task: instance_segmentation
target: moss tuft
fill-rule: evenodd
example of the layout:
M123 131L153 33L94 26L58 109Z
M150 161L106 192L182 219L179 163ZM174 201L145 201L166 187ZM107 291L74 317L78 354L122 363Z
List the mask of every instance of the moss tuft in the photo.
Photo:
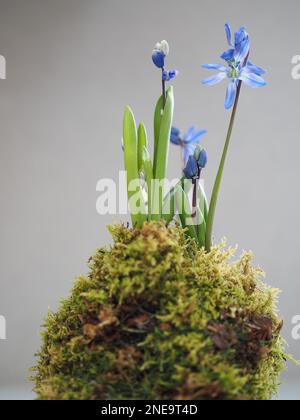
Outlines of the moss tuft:
M236 262L230 262L234 252L222 246L215 247L210 253L198 249L180 227L168 228L162 223L147 223L141 230L129 229L123 226L112 226L110 230L115 244L110 250L100 248L90 260L90 275L78 278L68 299L63 301L57 313L49 313L44 326L43 343L34 377L36 393L40 399L58 400L75 399L102 400L108 399L175 400L237 400L241 399L258 400L270 399L277 391L279 384L279 375L284 367L286 358L280 332L282 324L276 313L277 291L265 285L261 280L263 272L252 267L250 254L246 253Z

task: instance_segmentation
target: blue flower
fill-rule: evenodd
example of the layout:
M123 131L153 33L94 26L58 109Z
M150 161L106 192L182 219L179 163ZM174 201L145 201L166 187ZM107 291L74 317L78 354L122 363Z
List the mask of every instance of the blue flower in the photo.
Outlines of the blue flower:
M200 152L199 156L197 160L198 165L200 169L204 169L206 167L208 160L207 152L203 149Z
M159 68L163 69L165 65L165 59L166 57L169 53L169 46L168 42L164 40L156 44L156 45L152 53L152 59L154 64Z
M177 146L181 146L183 150L183 156L185 165L186 164L190 156L194 154L196 148L202 138L207 134L207 130L202 130L198 131L194 126L191 126L183 136L178 128L173 127L171 131L171 137L170 139L171 143Z
M157 43L152 53L152 60L156 67L160 68L162 71L162 81L164 82L168 82L176 78L178 74L177 70L166 71L165 68L165 59L167 55L168 55L170 50L169 45L167 41L162 41L158 43Z
M189 179L194 179L199 177L199 169L198 164L194 156L192 155L191 155L188 160L186 166L183 171L186 178Z
M172 70L170 71L163 71L162 78L163 81L167 81L167 82L172 80L176 78L178 75L180 73L176 70Z
M152 59L154 64L159 68L164 68L165 64L165 56L162 51L157 50L153 50L152 55Z
M188 159L185 167L183 171L186 178L189 179L199 179L200 177L201 171L206 167L208 159L206 151L198 146L194 154L190 155Z
M231 109L235 101L239 84L243 82L247 85L253 88L257 88L266 86L266 81L261 77L266 73L263 69L255 65L248 60L250 49L250 43L249 36L243 26L235 35L233 44L231 29L227 23L225 27L227 39L231 48L222 55L222 58L226 61L226 65L218 64L209 64L203 65L203 68L210 70L218 70L219 72L215 75L203 81L203 85L211 86L215 85L226 79L229 79L229 84L227 90L225 102L225 109Z
M232 38L232 32L230 27L227 23L225 26L225 29L228 45L229 43L230 49L225 52L220 57L226 61L230 61L233 60L235 55L237 52L242 54L246 58L249 52L250 48L250 41L249 36L244 27L242 27L235 33L234 40L234 42Z

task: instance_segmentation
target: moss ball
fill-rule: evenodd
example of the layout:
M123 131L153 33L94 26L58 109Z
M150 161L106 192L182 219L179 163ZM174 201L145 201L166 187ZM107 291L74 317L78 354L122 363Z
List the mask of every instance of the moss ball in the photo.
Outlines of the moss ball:
M117 225L110 228L114 241L111 249L99 249L89 262L90 274L77 279L69 298L63 301L57 313L49 313L44 326L43 343L34 372L35 390L39 399L48 400L262 400L271 399L278 390L280 373L284 367L286 357L280 333L282 324L276 313L277 292L262 282L263 271L252 267L251 254L245 252L238 261L232 262L234 251L225 249L222 245L214 248L210 253L197 249L195 243L186 237L184 230L178 227L169 228L160 223L147 223L140 231Z

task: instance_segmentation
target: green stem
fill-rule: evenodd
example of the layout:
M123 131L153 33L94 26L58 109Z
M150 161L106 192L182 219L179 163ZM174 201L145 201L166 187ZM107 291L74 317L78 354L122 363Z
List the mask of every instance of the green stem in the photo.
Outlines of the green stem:
M242 82L239 82L237 93L232 113L229 126L226 140L221 160L219 168L213 190L210 205L207 223L206 238L206 251L209 252L211 251L212 243L212 236L214 220L217 202L223 175L223 173L227 156L231 138L235 120L241 90Z
M166 104L166 83L163 78L163 74L165 69L163 67L162 72L162 89L163 105L163 109L165 108Z

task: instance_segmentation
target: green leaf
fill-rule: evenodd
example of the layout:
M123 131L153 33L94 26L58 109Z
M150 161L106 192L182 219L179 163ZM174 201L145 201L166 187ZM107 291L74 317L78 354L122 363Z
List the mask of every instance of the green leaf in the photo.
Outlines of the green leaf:
M198 227L198 232L199 246L201 247L205 247L206 239L206 223L208 215L208 204L207 199L203 185L201 185L201 181L198 185L198 219L202 222Z
M169 154L170 142L171 131L173 118L174 108L174 100L173 87L171 86L167 91L167 96L165 108L162 116L159 134L159 139L157 147L156 169L154 174L156 178L160 180L165 179Z
M163 201L163 204L162 217L166 222L168 224L174 219L176 212L176 192L178 188L182 188L183 182L184 182L184 178L182 178L174 187L173 186L169 192L168 192Z
M198 242L198 239L195 227L192 223L191 225L192 213L190 207L189 201L188 197L182 188L183 187L178 187L176 190L176 197L177 207L179 211L179 216L181 221L182 227L187 229L187 234Z
M176 212L176 191L177 191L176 187L172 188L165 198L164 200L162 212L162 217L166 222L168 224L173 220Z
M138 169L140 173L143 169L143 150L145 146L147 149L148 145L147 134L146 129L143 123L142 122L139 126L138 131Z
M156 185L154 189L154 208L158 210L159 214L155 216L161 217L162 212L163 190L164 189L159 187L158 183L159 184L165 179L167 170L167 165L169 156L170 140L171 130L173 118L174 106L174 100L173 89L171 86L167 91L167 96L165 108L162 117L161 121L159 139L158 143L156 147L156 160L154 165L155 169L154 174L154 178L156 182Z
M201 247L205 247L206 235L206 224L203 213L202 212L200 206L198 209L198 217L202 220L203 220L202 224L198 226L198 234L199 246Z
M152 210L152 192L153 194L152 188L153 174L153 170L151 158L150 154L147 148L147 147L144 146L142 152L142 164L144 172L147 185L148 193L148 219L151 220Z
M161 96L158 101L156 105L154 116L154 152L153 167L154 175L156 172L157 156L160 131L161 123L163 111L163 96Z
M124 115L123 130L124 150L125 168L127 172L127 189L128 195L129 205L131 205L131 200L137 197L140 204L141 212L136 214L135 209L131 208L131 214L133 226L138 227L142 227L143 223L147 220L146 213L145 205L140 185L136 189L135 191L131 191L130 184L139 180L138 162L137 147L137 136L136 125L135 121L134 116L130 107L126 107Z
M206 226L206 220L208 213L208 205L206 195L203 186L198 182L197 205L196 210L198 215L195 217L194 226L198 239L199 244L200 248L205 246ZM187 197L193 187L193 183L188 179L184 177L180 182L180 184L184 190Z
M205 223L207 220L209 211L209 207L207 197L203 186L200 181L199 186L199 194L200 208L204 217Z

